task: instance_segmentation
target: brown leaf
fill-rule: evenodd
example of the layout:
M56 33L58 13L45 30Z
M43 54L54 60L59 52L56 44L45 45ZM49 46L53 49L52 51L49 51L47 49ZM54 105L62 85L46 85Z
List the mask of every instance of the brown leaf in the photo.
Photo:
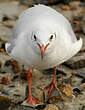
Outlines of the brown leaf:
M38 99L42 102L44 102L45 98L45 95L43 91L41 89L40 94L40 98Z
M60 88L61 93L66 95L67 97L72 96L73 93L72 88L70 84L61 84L59 85L58 86L59 90Z
M80 24L80 21L76 20L74 20L73 19L72 24Z
M71 9L68 5L63 5L61 8L62 10L67 11Z
M17 61L16 61L12 59L10 61L12 65L14 72L15 73L21 72L20 71L20 67Z
M11 23L9 22L11 21L3 21L5 22L1 21L0 20L0 24L2 24L8 27L9 28L13 28L13 24Z
M62 96L55 96L53 97L52 97L48 99L48 103L52 104L56 102L58 100L62 100Z
M44 110L59 110L57 106L53 104L48 104L45 108Z
M3 76L0 80L0 84L10 84L11 82L11 80L9 76L7 75Z
M20 73L20 77L25 80L27 80L27 72L25 70Z
M85 83L83 83L83 88L85 91Z
M5 52L4 48L0 48L0 52Z
M74 10L78 9L80 2L76 1L74 1L71 5L71 9Z

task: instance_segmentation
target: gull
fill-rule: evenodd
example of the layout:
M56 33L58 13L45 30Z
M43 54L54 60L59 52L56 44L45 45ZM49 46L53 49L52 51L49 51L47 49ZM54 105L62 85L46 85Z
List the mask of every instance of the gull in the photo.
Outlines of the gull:
M35 68L39 70L43 70L51 68L54 68L53 78L51 83L51 87L48 93L48 96L50 96L55 88L56 88L55 80L56 74L56 66L66 61L76 54L81 48L82 46L82 39L77 40L75 35L69 22L65 17L55 10L47 6L40 4L25 10L20 16L18 20L13 29L11 38L10 39L6 44L5 47L8 54L10 56L23 64L28 66L27 75L28 84L29 90L29 95L26 101L26 102L31 104L35 103L36 104L40 103L39 101L34 98L33 97L31 93L31 79L32 81L31 72L34 67ZM50 87L50 84L46 86L45 89Z

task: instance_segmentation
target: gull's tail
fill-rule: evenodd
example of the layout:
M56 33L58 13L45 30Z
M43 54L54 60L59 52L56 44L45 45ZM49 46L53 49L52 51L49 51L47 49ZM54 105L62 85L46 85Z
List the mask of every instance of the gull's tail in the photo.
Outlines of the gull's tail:
M62 61L58 63L60 64L66 61L72 57L79 52L81 48L83 43L82 38L80 38L80 39L75 41L71 46L70 48L69 46L68 54L66 54L66 56L61 60Z
M82 38L81 38L75 42L72 46L73 50L72 48L74 54L71 56L75 55L79 50L80 52L80 50L82 46L83 42Z

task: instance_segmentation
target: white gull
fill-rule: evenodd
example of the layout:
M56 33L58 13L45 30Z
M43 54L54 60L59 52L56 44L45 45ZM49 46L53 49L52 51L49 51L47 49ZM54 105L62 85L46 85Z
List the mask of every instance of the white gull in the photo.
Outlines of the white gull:
M31 68L36 68L40 70L48 69L51 68L55 67L54 69L54 73L53 78L51 89L48 94L50 96L54 87L56 87L55 83L56 66L66 61L73 56L81 49L82 43L82 39L77 40L75 35L70 24L66 18L58 12L51 8L43 5L35 5L37 6L28 9L23 12L19 18L13 29L12 36L8 43L6 43L6 50L8 54L9 55L23 64L28 66L29 70L26 72L29 74L27 74L29 85L29 91L31 91L30 83L31 83L30 79L31 79ZM27 102L30 102L32 104L33 102L40 103L33 99L32 100L31 92L30 92L28 97ZM30 77L29 76L30 74Z

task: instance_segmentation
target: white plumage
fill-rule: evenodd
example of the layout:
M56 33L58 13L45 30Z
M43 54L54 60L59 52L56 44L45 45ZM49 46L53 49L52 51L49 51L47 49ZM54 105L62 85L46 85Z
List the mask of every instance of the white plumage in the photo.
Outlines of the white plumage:
M81 49L82 44L82 40L80 37L80 40L77 40L69 22L68 21L65 17L53 9L49 7L42 5L38 5L29 9L28 9L22 13L14 27L13 30L11 38L7 44L6 42L6 50L9 55L19 61L23 63L22 64L28 65L28 67L32 67L40 69L46 69L54 67L64 62L70 58L74 55ZM49 43L49 45L46 50L45 53L44 59L42 61L40 50L37 44L38 43L45 46ZM54 38L50 39L50 37L52 34ZM34 35L36 35L36 38L37 40L34 39Z

